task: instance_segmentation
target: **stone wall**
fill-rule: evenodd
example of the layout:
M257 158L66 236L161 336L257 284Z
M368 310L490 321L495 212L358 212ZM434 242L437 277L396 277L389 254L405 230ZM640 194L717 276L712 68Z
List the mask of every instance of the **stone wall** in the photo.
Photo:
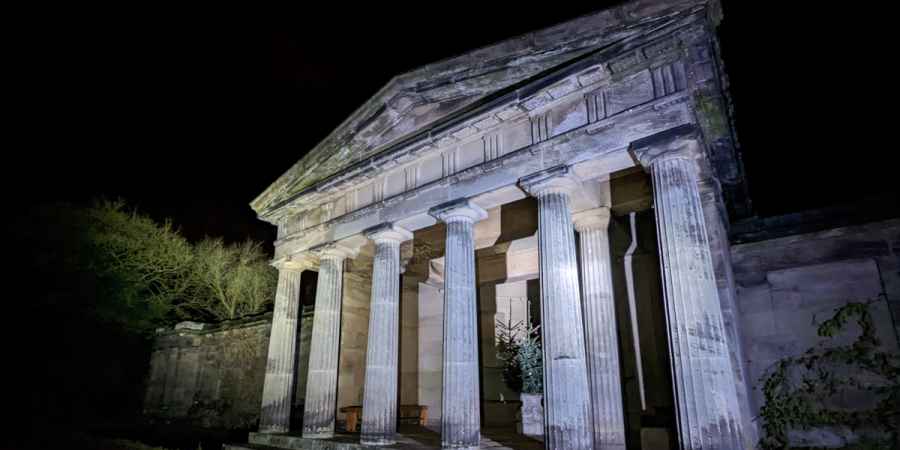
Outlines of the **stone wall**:
M343 282L339 370L338 378L337 421L342 423L345 419L345 414L338 412L340 408L347 406L361 406L365 381L366 352L368 336L369 307L371 294L371 260L367 266L364 262L347 260Z
M898 352L898 314L900 310L900 219L884 221L731 246L731 253L739 314L745 369L751 386L751 405L755 415L763 402L760 379L773 364L784 357L798 355L819 341L816 331L817 324L832 315L834 309L851 301L874 300L871 310L880 340L889 351ZM799 441L806 438L805 445L840 445L843 438L837 433L821 430L793 437Z
M152 353L144 405L145 417L158 420L176 421L209 428L254 428L258 421L272 315L267 314L250 320L227 322L217 325L184 323L171 330L161 331L155 341ZM299 366L306 367L313 311L305 311L298 334ZM305 370L298 370L296 403L301 403L305 388Z
M228 322L216 325L183 323L170 330L162 330L155 340L145 394L144 414L151 419L186 422L197 426L217 428L255 428L258 421L271 325L271 313L253 319ZM351 405L361 405L363 395L371 281L366 272L371 270L371 261L362 260L347 264L344 275L338 391L338 408ZM312 305L304 303L302 319L298 329L297 362L292 429L298 429L303 413L302 407L306 392L307 370L314 312ZM304 292L302 300L306 303L314 297L314 291ZM413 384L413 394L403 399L415 404L415 388ZM416 351L414 339L405 352ZM415 355L405 358L415 368ZM344 421L344 414L338 412L338 421ZM416 377L414 373L404 375L407 379Z

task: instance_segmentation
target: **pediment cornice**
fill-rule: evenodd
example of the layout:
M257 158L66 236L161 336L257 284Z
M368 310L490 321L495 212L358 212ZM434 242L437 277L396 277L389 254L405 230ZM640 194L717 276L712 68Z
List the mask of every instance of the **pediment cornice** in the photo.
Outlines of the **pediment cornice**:
M414 153L419 149L442 145L442 140L463 139L467 133L474 133L495 125L497 120L511 119L553 100L553 95L564 95L566 90L579 88L579 84L551 86L542 96L534 95L542 83L553 84L556 78L544 76L576 64L586 57L657 30L661 26L707 7L705 0L686 0L667 2L641 0L579 18L569 22L521 36L456 57L437 62L394 78L250 204L261 218L274 223L290 211L282 209L300 198L332 188L348 175L377 164L379 159L403 151ZM453 130L469 117L476 116L487 108L499 109L495 115ZM610 75L596 72L597 77Z

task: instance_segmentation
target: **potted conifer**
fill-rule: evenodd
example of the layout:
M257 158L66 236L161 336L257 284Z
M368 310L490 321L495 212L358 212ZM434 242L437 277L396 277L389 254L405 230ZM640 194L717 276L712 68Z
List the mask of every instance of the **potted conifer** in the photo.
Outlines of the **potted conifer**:
M498 323L498 359L504 363L503 377L505 384L512 390L520 393L522 404L517 425L517 431L522 434L542 439L544 432L544 418L542 401L543 397L543 373L542 352L540 336L540 327L521 323L515 325Z

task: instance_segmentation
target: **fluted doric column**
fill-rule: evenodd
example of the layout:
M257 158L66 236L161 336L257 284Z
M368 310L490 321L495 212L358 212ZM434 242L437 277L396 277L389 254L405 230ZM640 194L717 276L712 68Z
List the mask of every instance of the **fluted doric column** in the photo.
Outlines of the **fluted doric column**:
M329 438L334 436L341 315L343 264L346 257L355 255L353 251L338 244L331 243L316 249L320 257L320 265L318 277L308 369L307 385L303 426L303 438Z
M541 320L544 372L545 438L547 449L592 449L591 406L585 352L585 338L583 325L574 232L569 203L570 193L581 186L570 174L568 167L560 166L521 179L520 186L538 199L541 300Z
M395 443L397 420L397 402L399 337L399 287L400 265L400 243L412 238L412 233L404 229L388 224L383 224L367 231L366 234L375 244L365 378L362 418L361 443L369 445L389 445Z
M575 228L579 233L579 242L584 321L587 359L593 417L593 438L595 450L625 450L625 429L619 360L616 315L612 282L608 230L610 211L607 206L577 213L573 217Z
M441 436L443 448L477 449L480 443L480 423L479 372L476 287L474 247L474 223L487 217L487 211L465 200L459 200L433 208L429 214L446 224L446 236L444 294L442 417Z
M736 389L737 383L731 363L709 244L707 229L698 188L699 172L698 160L702 155L699 141L693 133L671 135L663 139L657 138L644 145L633 146L632 153L651 173L664 288L665 303L676 398L681 448L693 450L743 448Z
M265 433L285 433L289 431L295 361L295 349L299 317L301 269L282 267L278 267L279 273L271 328L270 332L266 371L263 389L259 431Z

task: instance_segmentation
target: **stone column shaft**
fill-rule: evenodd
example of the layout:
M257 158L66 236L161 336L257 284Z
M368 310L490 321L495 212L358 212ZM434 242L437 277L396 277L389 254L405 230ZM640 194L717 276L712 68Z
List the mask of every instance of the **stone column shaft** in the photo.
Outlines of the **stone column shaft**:
M268 351L266 371L263 389L259 431L266 433L285 433L289 431L290 417L294 376L295 348L299 315L299 300L301 272L282 268L279 272Z
M610 214L608 206L578 213L573 217L579 236L583 305L588 369L593 416L593 437L595 450L625 450L625 428L619 359L616 315L611 270L611 263L608 230Z
M330 438L334 433L340 336L343 266L346 255L334 250L327 250L321 253L315 304L315 309L308 367L308 373L303 426L303 437L312 438Z
M474 223L487 217L487 213L481 208L466 201L459 201L434 208L430 214L446 223L446 236L444 293L442 419L441 436L443 448L478 449L480 444L480 405L477 309L474 246Z
M545 441L547 449L591 449L593 445L591 400L585 355L585 340L573 225L569 205L569 192L580 187L568 174L568 167L559 167L522 179L520 185L538 199L542 331L544 371Z
M700 155L699 141L682 137L664 146L658 145L636 153L643 164L649 166L652 177L665 300L681 447L685 449L742 449L742 435L736 389L737 384L731 364L704 215L698 188L698 166L694 159Z
M382 225L371 230L366 234L375 242L375 252L373 266L372 286L362 418L361 443L371 445L389 445L396 442L399 339L399 287L400 265L400 243L411 238L412 234L405 230L389 225Z

